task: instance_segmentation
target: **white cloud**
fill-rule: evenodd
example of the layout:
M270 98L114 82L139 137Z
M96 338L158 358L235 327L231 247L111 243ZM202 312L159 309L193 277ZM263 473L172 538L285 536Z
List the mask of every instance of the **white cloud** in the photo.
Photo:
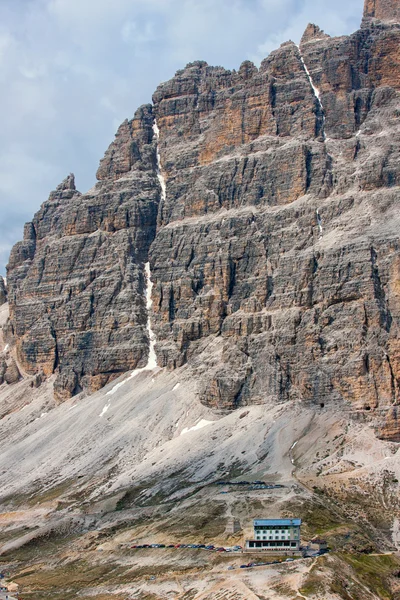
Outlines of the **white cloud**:
M44 179L55 170L57 166L34 156L25 148L18 144L12 144L8 147L6 152L0 154L0 195L15 199L18 203L13 205L14 213L24 207L24 202L30 204L29 197L25 195L26 189L25 177L29 180L31 188L40 188Z
M0 63L3 62L7 55L7 53L14 43L14 41L13 37L9 34L5 32L1 33L0 34Z
M128 44L141 44L139 45L150 43L148 42L153 42L157 39L155 29L154 23L150 21L145 22L142 26L139 26L137 22L133 21L127 21L122 28L121 35L124 42Z

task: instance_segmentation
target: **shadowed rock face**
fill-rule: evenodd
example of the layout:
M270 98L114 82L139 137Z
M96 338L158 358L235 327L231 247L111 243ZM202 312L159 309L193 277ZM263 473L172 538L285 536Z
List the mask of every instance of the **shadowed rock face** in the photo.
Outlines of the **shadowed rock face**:
M84 196L77 192L73 176L69 176L51 195L25 229L23 242L18 243L12 250L8 267L10 286L10 317L9 336L15 338L19 360L27 373L36 373L40 368L45 375L58 372L55 390L59 398L69 397L83 388L93 391L125 371L146 364L148 343L146 327L147 316L144 298L144 265L155 231L160 190L156 174L156 148L153 138L153 118L151 105L139 110L132 121L123 123L100 165L98 173L99 184Z
M3 277L0 276L0 306L7 302L7 292L5 283Z
M282 402L293 399L310 404L345 403L368 416L375 415L380 437L400 440L397 412L400 376L399 317L400 310L399 159L400 24L364 20L362 29L349 37L331 38L314 25L308 25L299 49L289 41L263 61L259 70L247 60L236 73L201 62L191 63L155 91L152 105L139 110L133 121L123 123L99 167L97 187L82 197L70 177L57 189L26 228L24 241L13 249L8 270L10 311L9 337L14 336L20 360L28 372L58 373L56 392L62 399L83 388L96 389L119 373L144 364L148 353L143 267L149 256L154 284L152 322L157 338L158 365L173 369L188 362L197 377L199 398L210 406L230 409L251 403ZM158 147L167 195L162 196L158 178L154 118L160 131Z

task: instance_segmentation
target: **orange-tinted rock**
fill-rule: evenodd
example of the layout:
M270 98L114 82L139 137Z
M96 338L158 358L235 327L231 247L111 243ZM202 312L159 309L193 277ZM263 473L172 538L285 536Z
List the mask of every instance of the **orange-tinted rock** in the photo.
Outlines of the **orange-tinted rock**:
M387 414L383 416L382 422L378 430L378 434L382 439L399 443L400 441L400 406L397 406L390 409Z
M315 41L323 39L330 38L330 36L320 29L320 27L314 24L309 23L306 28L304 33L301 39L301 44L311 41Z
M367 21L360 30L348 37L334 38L319 36L315 38L306 30L300 46L306 64L315 85L319 89L325 116L325 130L328 137L336 138L351 137L363 123L374 102L374 91L388 85L391 89L400 90L400 26L386 23L371 23Z
M364 11L364 17L369 18L376 18L382 20L393 21L400 22L400 5L398 0L365 0Z

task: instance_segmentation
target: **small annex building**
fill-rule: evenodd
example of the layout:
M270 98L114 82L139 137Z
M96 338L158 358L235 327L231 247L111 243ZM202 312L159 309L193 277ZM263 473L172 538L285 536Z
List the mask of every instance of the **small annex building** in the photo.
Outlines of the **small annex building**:
M328 544L326 540L324 539L319 538L316 538L312 539L309 545L310 550L315 550L321 552L326 552L328 549Z
M254 521L254 539L246 541L246 550L251 551L257 551L278 552L288 554L300 552L300 541L301 519L259 519Z

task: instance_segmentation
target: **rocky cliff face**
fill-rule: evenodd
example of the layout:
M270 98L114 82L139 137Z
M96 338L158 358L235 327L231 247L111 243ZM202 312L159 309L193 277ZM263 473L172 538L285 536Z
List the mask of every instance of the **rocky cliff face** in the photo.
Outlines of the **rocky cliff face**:
M295 400L309 404L341 403L373 417L380 436L399 442L400 345L399 340L400 286L399 193L400 27L396 3L366 3L365 18L361 30L349 37L331 38L314 25L308 26L299 48L290 41L264 60L259 70L249 61L233 72L198 62L190 64L154 92L153 105L141 108L133 121L123 123L99 167L97 186L83 197L76 190L72 176L63 182L26 227L24 241L13 249L8 270L10 313L9 337L15 339L19 358L26 372L57 373L56 394L62 399L84 388L95 390L120 373L146 363L149 343L146 327L144 264L150 256L153 285L152 323L157 337L158 364L171 370L188 362L198 380L198 395L207 405L230 409L247 404Z
M400 19L400 6L398 0L365 0L364 17L369 18L376 18L381 20L396 21L398 22Z
M8 335L16 342L18 356L22 366L29 373L40 371L45 375L58 372L55 390L59 398L69 397L83 388L94 391L122 372L146 364L148 340L146 326L147 316L144 295L144 263L155 234L160 190L156 172L156 145L154 141L152 106L140 108L132 121L123 123L100 165L97 176L100 182L83 197L76 189L73 175L69 176L50 196L30 223L25 226L24 241L13 247L8 267L9 281L10 323Z
M7 292L5 283L3 277L0 276L0 306L6 303L7 301Z

